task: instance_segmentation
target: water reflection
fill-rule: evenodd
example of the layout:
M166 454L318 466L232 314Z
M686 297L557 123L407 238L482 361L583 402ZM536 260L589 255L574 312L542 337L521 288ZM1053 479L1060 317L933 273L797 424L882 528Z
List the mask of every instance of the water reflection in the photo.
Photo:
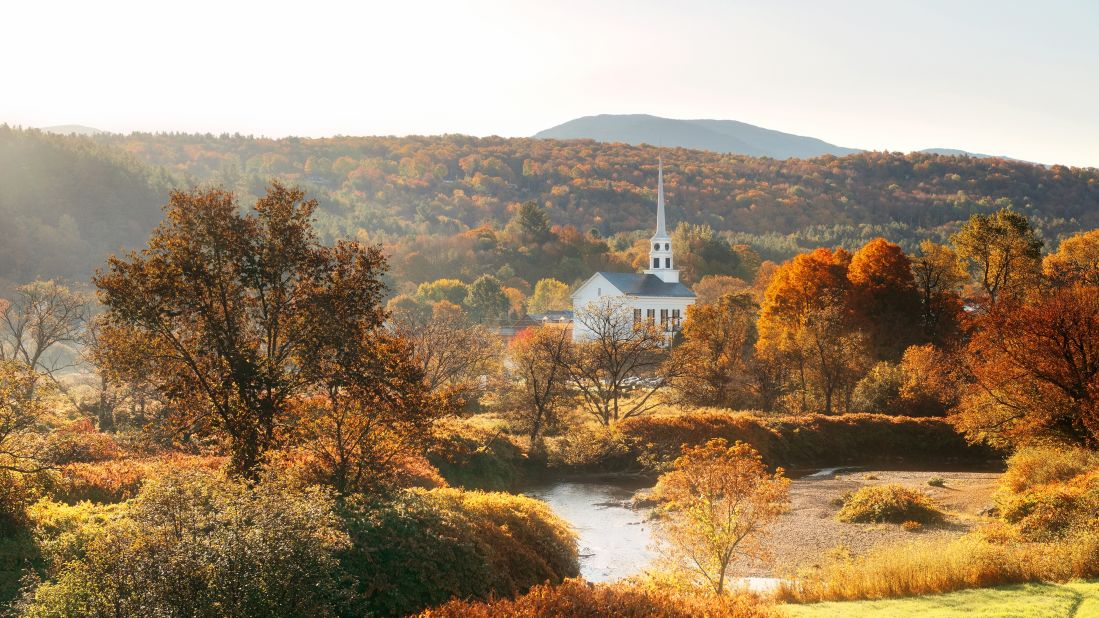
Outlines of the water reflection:
M651 550L652 540L651 523L647 521L649 509L630 509L630 500L637 490L648 485L635 482L575 482L569 481L528 488L523 494L546 501L558 515L570 522L578 534L581 575L589 581L597 582L618 580L641 572L657 554Z

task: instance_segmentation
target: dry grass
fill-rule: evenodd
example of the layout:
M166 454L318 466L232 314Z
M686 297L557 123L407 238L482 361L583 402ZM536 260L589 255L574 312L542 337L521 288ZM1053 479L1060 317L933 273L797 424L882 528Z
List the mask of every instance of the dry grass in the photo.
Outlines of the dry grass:
M830 557L820 568L800 573L791 583L781 585L775 594L778 599L789 602L806 602L880 599L949 592L963 589L988 587L1006 584L1045 581L1063 582L1078 578L1099 577L1099 533L1095 532L1053 543L1030 543L998 537L1000 529L993 529L990 534L971 534L950 543L914 542L903 546L881 548L857 559L843 554Z
M556 586L543 585L534 588L528 593L515 599L502 599L485 602L454 600L437 608L427 610L420 614L420 618L494 618L504 616L511 618L585 618L597 616L608 616L616 618L770 618L777 615L773 607L750 595L735 595L689 594L622 583L608 584L592 584L579 579L570 579Z

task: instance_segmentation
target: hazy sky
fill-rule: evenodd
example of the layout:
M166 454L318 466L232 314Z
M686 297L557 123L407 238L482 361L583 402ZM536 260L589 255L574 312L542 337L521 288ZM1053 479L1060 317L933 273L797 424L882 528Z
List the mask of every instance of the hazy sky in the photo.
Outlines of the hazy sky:
M897 150L950 147L1050 163L1099 166L1099 2L916 1L692 2L686 0L610 2L535 1L265 2L251 5L233 0L173 2L6 0L0 8L0 122L29 126L84 124L111 131L164 130L311 136L454 133L523 136L585 114L646 113L670 117L734 119L852 147Z

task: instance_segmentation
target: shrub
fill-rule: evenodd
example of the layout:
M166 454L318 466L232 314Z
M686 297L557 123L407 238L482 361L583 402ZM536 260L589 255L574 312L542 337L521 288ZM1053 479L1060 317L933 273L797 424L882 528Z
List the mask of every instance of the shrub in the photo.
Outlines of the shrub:
M333 553L348 543L330 497L319 489L296 490L274 479L253 484L229 480L205 471L171 471L146 483L134 500L126 504L106 506L46 504L36 511L46 565L45 580L25 592L20 614L29 618L52 616L244 616L336 615L342 603L338 583L338 564Z
M923 526L920 522L911 520L906 520L901 524L903 529L910 532L917 532L921 530Z
M46 493L54 484L53 476L47 473L27 474L5 470L0 470L0 537L11 535L26 527L27 523L27 508Z
M918 418L875 414L815 415L763 417L747 412L732 413L721 410L698 410L689 412L631 418L621 423L619 428L631 450L635 464L654 471L663 471L678 455L682 444L699 445L712 438L723 438L731 443L742 441L752 445L769 465L789 468L830 466L846 463L863 464L905 462L940 464L945 461L992 461L1000 454L985 446L971 445L943 418Z
M428 461L435 466L449 485L468 489L503 490L515 487L524 476L525 458L520 448L500 431L494 432L451 417L435 423L433 442L427 453Z
M840 521L856 523L880 523L885 522L898 523L912 521L924 524L942 522L943 514L927 496L919 492L897 484L862 487L849 496L837 516Z
M1099 453L1081 448L1060 448L1046 446L1020 449L1008 459L1008 470L1001 478L1001 490L998 496L998 508L1005 521L1013 525L1021 537L1032 540L1052 540L1075 534L1079 531L1099 529Z
M623 433L615 428L598 425L583 425L548 443L548 462L551 467L569 469L579 471L611 471L627 469L637 465Z
M0 471L0 608L5 607L18 591L25 569L38 559L38 551L29 530L30 521L29 512L36 501L50 489L54 482L53 475L47 473L25 474L9 471Z
M423 456L415 453L396 453L385 465L384 482L372 483L372 490L377 493L388 493L396 490L416 487L423 488L447 487L447 483L436 468ZM283 449L272 453L268 459L268 466L297 479L302 485L330 485L332 479L326 466L318 462L315 453L300 449Z
M763 618L777 615L772 607L749 595L690 595L621 583L609 584L591 584L579 579L571 579L559 585L541 585L515 600L471 601L453 600L439 607L423 611L419 618L495 618L501 616L512 618L585 618L593 616L613 616L617 618L690 618L702 616L733 618Z
M936 487L940 488L945 487L946 482L944 478L940 477L934 477L929 479L927 483L929 486Z
M1084 530L1099 530L1099 468L1064 482L1054 482L1029 488L1021 493L1001 498L999 506L1003 518L1008 522L1014 524L1025 538L1036 540L1049 540Z
M97 430L90 420L86 419L70 423L51 433L49 439L50 452L53 463L60 465L71 463L84 463L104 461L122 456L122 450L111 435Z
M575 537L571 529L542 502L525 497L499 493L467 492L454 489L406 490L391 501L375 502L353 501L345 506L344 515L354 545L340 556L345 571L356 581L355 589L361 600L359 615L399 616L444 602L453 597L481 599L523 593L533 586L547 581L558 582L579 572Z
M1060 448L1052 446L1037 446L1018 449L1008 460L1008 467L999 482L1008 492L1021 493L1032 487L1058 481L1066 481L1092 469L1099 468L1099 452L1081 448Z
M85 500L97 503L116 503L135 497L146 480L173 470L201 470L214 471L224 466L225 458L219 457L173 454L141 459L120 459L88 463L73 463L61 468L62 480L54 496L58 499L70 503Z

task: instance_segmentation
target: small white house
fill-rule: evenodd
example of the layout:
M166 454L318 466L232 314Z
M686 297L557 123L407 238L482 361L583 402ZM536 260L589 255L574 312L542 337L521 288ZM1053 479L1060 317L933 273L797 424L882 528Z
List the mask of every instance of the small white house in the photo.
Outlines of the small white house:
M645 320L658 325L670 336L679 329L686 314L686 308L695 302L695 294L686 286L679 281L679 271L675 269L672 242L665 225L665 212L661 161L658 167L657 224L655 233L650 241L649 268L642 273L597 272L581 285L572 295L574 313L583 312L585 308L609 297L622 299L622 303L632 309L635 324ZM573 341L580 341L591 336L591 332L582 324L582 320L573 320Z

